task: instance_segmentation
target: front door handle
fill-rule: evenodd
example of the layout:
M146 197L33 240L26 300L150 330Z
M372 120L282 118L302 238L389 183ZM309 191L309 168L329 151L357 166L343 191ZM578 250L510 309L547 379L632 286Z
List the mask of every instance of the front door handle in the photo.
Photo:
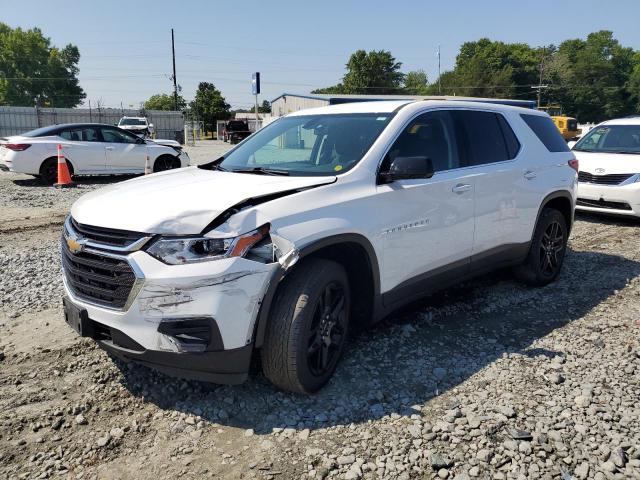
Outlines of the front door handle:
M104 148L107 150L113 150L116 148L112 146L108 146Z
M536 178L537 174L533 171L532 170L528 170L523 173L524 177L529 180Z
M452 188L452 192L459 194L463 193L470 190L473 187L469 184L457 184Z

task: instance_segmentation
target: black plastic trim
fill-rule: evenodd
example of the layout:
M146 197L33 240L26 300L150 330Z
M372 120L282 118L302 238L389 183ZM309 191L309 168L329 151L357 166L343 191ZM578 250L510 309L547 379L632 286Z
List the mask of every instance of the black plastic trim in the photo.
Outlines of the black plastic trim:
M253 348L252 344L236 349L212 352L194 353L179 353L145 350L141 352L125 349L105 340L97 340L98 345L108 352L126 361L132 361L147 366L170 376L187 379L203 381L221 384L229 384L233 385L242 383L247 379Z

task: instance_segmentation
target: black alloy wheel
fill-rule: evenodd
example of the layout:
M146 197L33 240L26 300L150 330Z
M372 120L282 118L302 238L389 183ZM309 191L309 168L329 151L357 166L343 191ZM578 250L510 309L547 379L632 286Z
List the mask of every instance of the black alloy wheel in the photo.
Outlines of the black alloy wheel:
M543 276L554 277L557 273L561 265L561 259L565 246L563 229L559 221L552 221L547 227L541 239L539 251L540 255L540 271Z
M322 376L335 367L346 337L346 323L347 317L345 295L343 288L334 282L325 286L316 307L309 330L309 336L307 356L307 360L310 372L315 376Z

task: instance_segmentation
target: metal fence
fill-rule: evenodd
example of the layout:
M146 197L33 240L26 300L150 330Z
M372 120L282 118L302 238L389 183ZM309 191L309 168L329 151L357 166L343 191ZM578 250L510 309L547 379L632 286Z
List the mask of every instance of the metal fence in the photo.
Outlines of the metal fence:
M121 116L146 116L154 125L156 138L177 140L182 142L184 134L184 120L182 112L148 110L143 113L139 110L106 108L45 108L0 106L0 137L5 136L17 135L36 128L63 123L82 123L87 122L96 123L117 124Z

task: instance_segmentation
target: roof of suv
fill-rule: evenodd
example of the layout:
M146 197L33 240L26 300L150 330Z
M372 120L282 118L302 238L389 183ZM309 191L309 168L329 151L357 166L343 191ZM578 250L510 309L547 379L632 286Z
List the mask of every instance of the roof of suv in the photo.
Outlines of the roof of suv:
M367 101L332 105L292 112L287 116L300 116L320 114L338 114L361 113L392 113L409 104L418 103L433 106L456 107L489 107L493 109L506 110L513 110L523 113L547 115L537 110L495 103L468 101L444 100L428 100L420 101L408 100L384 101Z

